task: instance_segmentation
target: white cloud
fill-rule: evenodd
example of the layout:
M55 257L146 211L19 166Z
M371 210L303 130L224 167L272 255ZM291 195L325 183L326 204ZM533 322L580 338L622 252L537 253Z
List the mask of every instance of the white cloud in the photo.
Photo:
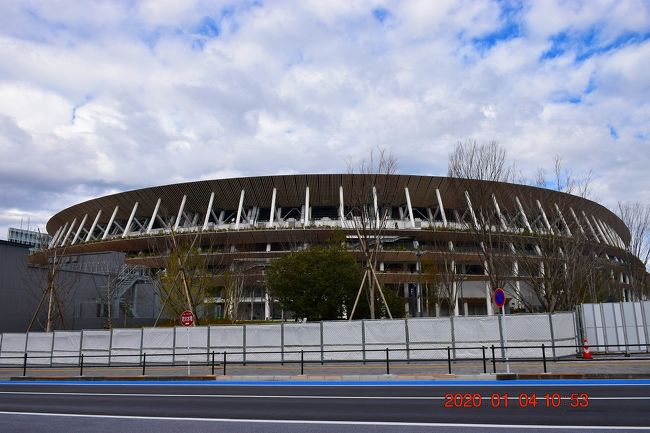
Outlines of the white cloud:
M599 199L610 207L619 199L650 200L650 183L647 179L650 108L650 41L642 40L650 27L648 8L644 1L530 2L519 10L503 11L503 3L483 1L397 2L218 2L153 1L129 2L12 3L0 5L0 150L11 157L0 160L0 237L19 212L43 224L49 215L84 199L126 189L178 181L227 176L346 171L346 161L362 158L378 145L389 147L399 157L403 173L446 174L446 155L457 141L472 138L482 141L495 139L507 147L523 172L533 174L538 165L550 166L554 153L562 154L567 165L580 173L595 169ZM559 48L550 38L562 33L574 37ZM201 32L207 16L219 31ZM558 49L556 56L540 60L549 49ZM383 22L372 13L382 7Z

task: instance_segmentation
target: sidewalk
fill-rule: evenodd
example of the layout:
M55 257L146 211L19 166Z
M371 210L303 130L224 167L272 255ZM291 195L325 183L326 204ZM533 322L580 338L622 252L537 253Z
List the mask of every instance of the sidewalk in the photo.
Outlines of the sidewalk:
M146 365L144 376L142 366L114 366L108 367L84 366L82 376L80 366L64 367L27 367L25 378L77 378L81 376L85 379L99 378L142 379L169 379L184 380L190 378L216 380L401 380L435 380L457 378L485 379L489 380L509 378L611 378L615 377L638 378L650 378L650 357L641 355L626 358L622 357L598 357L590 361L574 358L558 361L546 360L547 373L544 374L543 361L510 361L510 372L515 375L506 375L506 366L504 362L497 362L494 371L492 363L488 360L485 374L483 361L456 361L451 363L451 375L447 361L425 362L415 362L391 361L387 368L386 362L325 364L315 363L305 363L301 369L300 363L270 364L227 364L224 376L224 365L214 364L214 375L211 365L191 365L189 373L187 365L166 366ZM2 367L0 371L0 380L23 377L23 367Z

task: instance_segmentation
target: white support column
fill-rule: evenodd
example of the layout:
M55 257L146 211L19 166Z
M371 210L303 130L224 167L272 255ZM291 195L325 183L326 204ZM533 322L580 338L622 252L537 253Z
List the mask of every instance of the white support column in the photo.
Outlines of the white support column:
M341 224L343 226L344 221L345 217L344 212L344 201L343 188L341 185L339 188L339 202L340 200L339 207L339 212Z
M309 216L310 218L309 211L309 188L307 185L305 192L305 201L302 219L303 226L307 226L309 223Z
M527 216L519 199L518 196L515 196L515 201L520 212L522 216L526 227L529 232L531 233L533 232L528 220Z
M457 281L454 280L452 283L452 296L454 299L454 315L457 316L459 315L459 301L457 293ZM455 266L455 264L452 260L452 266Z
M270 301L268 292L265 289L264 298L264 312L265 320L270 320L271 316Z
M236 220L235 226L235 230L238 230L240 225L241 218L245 193L245 190L242 189L241 191Z
M569 227L557 203L554 203L554 206L562 222L566 229L568 236L573 236Z
M495 195L493 193L492 195L492 199L500 221L501 226L503 231L507 231L507 226L504 218L500 210L500 208Z
M71 245L74 245L77 241L79 237L87 219L88 214L86 213L83 218L75 234L71 243Z
M271 205L269 222L268 227L271 228L273 227L276 199L276 194L277 192L275 187L274 186L272 193Z
M211 192L208 205L205 216L204 222L202 228L202 230L206 230L208 226L209 220L209 218L212 213L212 209L215 193Z
M592 215L591 214L591 219L596 227L596 228L600 234L600 236L606 244L609 244L610 243L608 238L607 237L607 236L603 230L598 223L598 220Z
M373 195L374 209L376 220L376 227L378 228L380 225L380 221L378 208L378 204L376 188L377 187L373 186L372 191L373 191Z
M97 214L90 228L86 237L85 242L91 241L92 235L96 227L100 217L102 213L101 209L100 209Z
M50 242L48 246L48 248L52 248L56 243L61 233L64 229L64 226L60 226L58 230L55 233Z
M492 306L492 297L490 285L489 281L486 281L485 286L486 306L487 315L492 315L494 314Z
M441 197L441 195L439 191L440 190L436 188L436 195L439 208L441 216L443 220L443 224L445 228L448 226L446 215Z
M411 224L412 227L415 228L415 224L412 206L409 192L408 187L405 187L405 193L409 215L410 220Z
M123 238L127 237L130 231L130 229L131 225L139 204L140 203L136 202L133 208L126 225L123 232L122 237Z
M589 228L595 240L600 243L601 241L593 227L589 219L584 211L581 211L585 221L586 221Z
M112 225L114 221L119 208L119 206L116 206L113 212L105 229L104 233L102 237L102 240L106 239L110 231Z
M61 243L60 246L64 246L75 225L76 223L76 218L74 218L66 233L66 234Z
M157 202L153 211L151 218L147 227L146 232L148 235L151 231L155 220L161 203L161 198L158 198Z
M185 195L184 195L181 202L176 220L174 226L173 230L176 232L180 224L181 219L183 215L183 212L186 201L187 196Z
M536 200L537 205L543 219L543 221L548 231L552 234L554 234L554 232L550 224L546 214L539 200Z
M571 213L582 235L585 235L585 232L575 212L572 207L569 207Z
M476 215L473 209L469 194L466 190L465 192L465 196L468 207L474 223L477 230L480 228L477 220Z

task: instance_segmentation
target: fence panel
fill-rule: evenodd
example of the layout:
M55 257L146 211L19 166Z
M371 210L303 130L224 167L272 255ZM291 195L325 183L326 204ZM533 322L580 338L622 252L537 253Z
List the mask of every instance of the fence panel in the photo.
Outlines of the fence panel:
M268 361L282 361L282 356L279 352L282 341L282 331L281 326L255 325L247 325L245 328L245 342L246 340L245 353L246 361L255 361L259 362Z
M640 338L638 333L637 320L635 312L635 307L638 303L626 302L621 304L622 314L624 321L624 332L628 346L628 350L631 352L638 352L642 350L638 345L640 344Z
M143 328L143 334L142 338L143 344L142 350L147 356L147 363L172 363L174 359L174 328Z
M451 322L449 318L418 318L418 319L408 319L409 345L409 353L410 359L442 359L447 357L446 348L451 345Z
M324 356L326 360L361 360L365 359L363 343L363 321L334 321L330 322L324 322L323 337L325 353Z
M483 345L488 346L492 344L498 347L501 343L497 316L463 316L453 318L454 327L455 357L460 358L477 358L482 357L482 353L481 349L475 349Z
M112 341L112 345L110 349L110 356L111 364L139 364L141 359L142 329L113 329ZM86 335L84 332L84 351L85 353L86 341Z
M244 349L243 345L244 335L244 326L240 325L226 325L224 326L210 326L210 350L217 352L220 354L227 352L228 361L239 362L243 361L243 355Z
M556 313L552 315L554 342L556 349L556 356L560 357L565 356L575 356L577 348L573 347L560 347L563 346L577 346L577 331L575 328L575 322L573 313Z
M3 333L2 344L0 355L0 364L17 365L23 365L23 358L26 348L27 334L21 333Z
M54 331L54 337L52 357L52 365L76 365L79 361L79 355L81 351L81 333L76 331Z
M300 360L300 350L304 350L304 360L316 360L320 361L321 357L320 349L321 349L321 323L288 323L284 325L284 340L285 360Z
M204 363L208 362L208 327L184 327L175 327L175 362L187 363L188 359L192 363Z
M81 352L84 356L84 362L88 364L97 364L108 365L110 364L111 342L111 331L103 330L83 330L80 337L81 343Z
M38 333L28 333L27 343L28 365L49 365L51 360L52 345L53 339L53 333L40 332Z
M403 360L407 359L406 346L406 323L402 320L387 321L385 320L368 320L364 321L365 327L365 339L366 359L385 359L386 355L385 350L387 347L390 351L390 359Z

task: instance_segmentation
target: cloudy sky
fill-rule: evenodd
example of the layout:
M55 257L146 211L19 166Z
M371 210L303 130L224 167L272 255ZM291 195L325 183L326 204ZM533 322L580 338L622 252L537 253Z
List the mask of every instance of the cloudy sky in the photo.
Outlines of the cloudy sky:
M8 226L43 227L53 213L86 199L128 189L187 180L282 173L346 172L348 161L358 161L378 146L388 148L399 158L400 173L445 175L448 153L459 140L498 141L530 180L540 166L550 172L557 153L578 178L593 169L593 198L613 208L618 200L650 201L650 7L649 1L435 1L185 1L7 1L0 3L0 238L6 238Z

